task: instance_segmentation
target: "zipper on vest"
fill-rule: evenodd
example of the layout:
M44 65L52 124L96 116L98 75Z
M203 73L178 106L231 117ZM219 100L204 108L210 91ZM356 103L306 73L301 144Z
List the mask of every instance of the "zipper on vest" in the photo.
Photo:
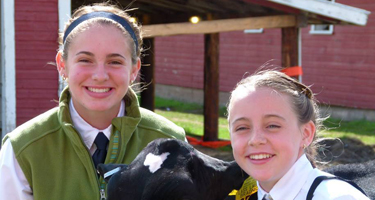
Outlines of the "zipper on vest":
M106 200L105 191L104 189L100 189L100 200Z
M116 131L113 135L118 137L117 142L116 150L117 150L116 156L115 158L111 158L112 153L113 149L113 143L111 149L110 159L108 163L115 163L115 160L113 159L118 159L119 151L120 147L119 149L121 139L120 135L121 135L117 129ZM97 177L98 179L100 191L100 200L106 200L105 190L106 184L104 180L104 178L101 178ZM93 165L94 166L93 160L91 158ZM107 155L108 157L108 152ZM107 161L107 158L106 159Z

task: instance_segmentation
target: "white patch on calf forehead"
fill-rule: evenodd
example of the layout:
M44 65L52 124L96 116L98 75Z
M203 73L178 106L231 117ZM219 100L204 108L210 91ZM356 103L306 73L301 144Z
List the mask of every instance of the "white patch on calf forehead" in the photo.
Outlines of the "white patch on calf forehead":
M165 152L160 155L155 155L151 153L149 153L146 157L144 162L144 166L149 166L149 169L151 173L153 173L159 169L160 169L162 164L166 159L169 154L170 154L169 152Z

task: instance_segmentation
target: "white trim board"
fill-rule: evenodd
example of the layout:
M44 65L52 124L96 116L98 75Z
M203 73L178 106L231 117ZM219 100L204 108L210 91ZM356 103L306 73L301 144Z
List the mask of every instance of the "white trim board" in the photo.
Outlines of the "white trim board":
M2 40L1 47L1 53L2 61L1 65L2 91L2 114L2 139L6 133L11 132L16 126L16 104L15 63L15 13L14 0L1 0L1 39Z
M280 4L291 7L308 12L327 17L335 19L349 23L357 25L365 26L368 20L368 16L371 12L365 10L342 4L325 0L266 0L268 1Z
M59 0L58 2L58 6L59 24L59 32L63 32L64 31L65 23L70 19L71 15L71 1L69 0ZM59 84L58 82L59 87L57 92L59 97L62 91L65 87L67 85L65 81L61 80L63 79L58 75L59 76L58 80Z

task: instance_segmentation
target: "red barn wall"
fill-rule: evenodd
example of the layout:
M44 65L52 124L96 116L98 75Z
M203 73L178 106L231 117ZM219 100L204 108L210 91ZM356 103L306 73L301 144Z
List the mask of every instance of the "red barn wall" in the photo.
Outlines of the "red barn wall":
M346 0L335 0L337 2L367 10L373 12L369 16L368 22L365 27L353 26L334 26L334 35L312 35L308 33L308 29L303 30L302 39L302 50L303 54L302 63L305 75L303 81L308 84L313 84L312 89L319 94L318 98L321 102L329 104L347 107L370 109L375 109L375 41L375 2L371 0L358 0L354 1Z
M58 99L57 90L58 92L58 74L55 66L48 64L48 62L53 62L55 57L58 46L57 42L58 32L58 0L15 0L15 22L16 66L16 112L17 120L16 124L19 125L39 114L57 105L54 101Z
M240 32L220 33L220 58L219 62L220 78L220 91L230 91L241 77L243 77L244 72L253 72L266 62L276 58L272 63L278 65L282 62L280 61L281 53L280 48L281 42L281 31L277 29L268 30L263 34L244 34L241 30ZM155 75L156 83L160 84L171 85L201 89L203 88L203 66L204 46L203 35L188 35L182 36L160 37L155 39Z
M334 35L309 35L310 26L302 29L302 52L303 82L312 86L313 91L318 94L318 100L323 103L339 106L368 109L375 109L375 64L375 15L370 13L368 23L365 27L353 26L334 26ZM281 66L281 29L267 29L261 34L245 34L241 31L220 34L220 91L228 93L243 76L245 72L252 73L265 63L269 61L276 66ZM197 89L203 89L203 35L190 35L186 36L160 37L155 39L155 63L156 67L155 82L159 84L171 85ZM345 0L335 1L341 3L375 12L375 3L371 0L361 0L355 1Z

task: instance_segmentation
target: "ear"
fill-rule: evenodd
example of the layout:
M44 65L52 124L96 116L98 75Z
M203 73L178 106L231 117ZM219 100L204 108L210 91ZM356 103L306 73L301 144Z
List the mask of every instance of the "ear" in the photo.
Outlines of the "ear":
M61 51L58 51L57 55L56 53L56 58L55 58L57 66L57 71L58 69L60 75L61 77L64 73L65 76L67 76L66 72L65 61L63 60L62 53Z
M139 57L137 60L137 63L132 66L130 78L130 84L135 81L135 80L137 77L139 71L141 67L141 62Z
M316 129L315 125L310 119L310 121L303 125L302 128L303 137L302 138L302 146L305 145L307 146L311 144L314 138Z

